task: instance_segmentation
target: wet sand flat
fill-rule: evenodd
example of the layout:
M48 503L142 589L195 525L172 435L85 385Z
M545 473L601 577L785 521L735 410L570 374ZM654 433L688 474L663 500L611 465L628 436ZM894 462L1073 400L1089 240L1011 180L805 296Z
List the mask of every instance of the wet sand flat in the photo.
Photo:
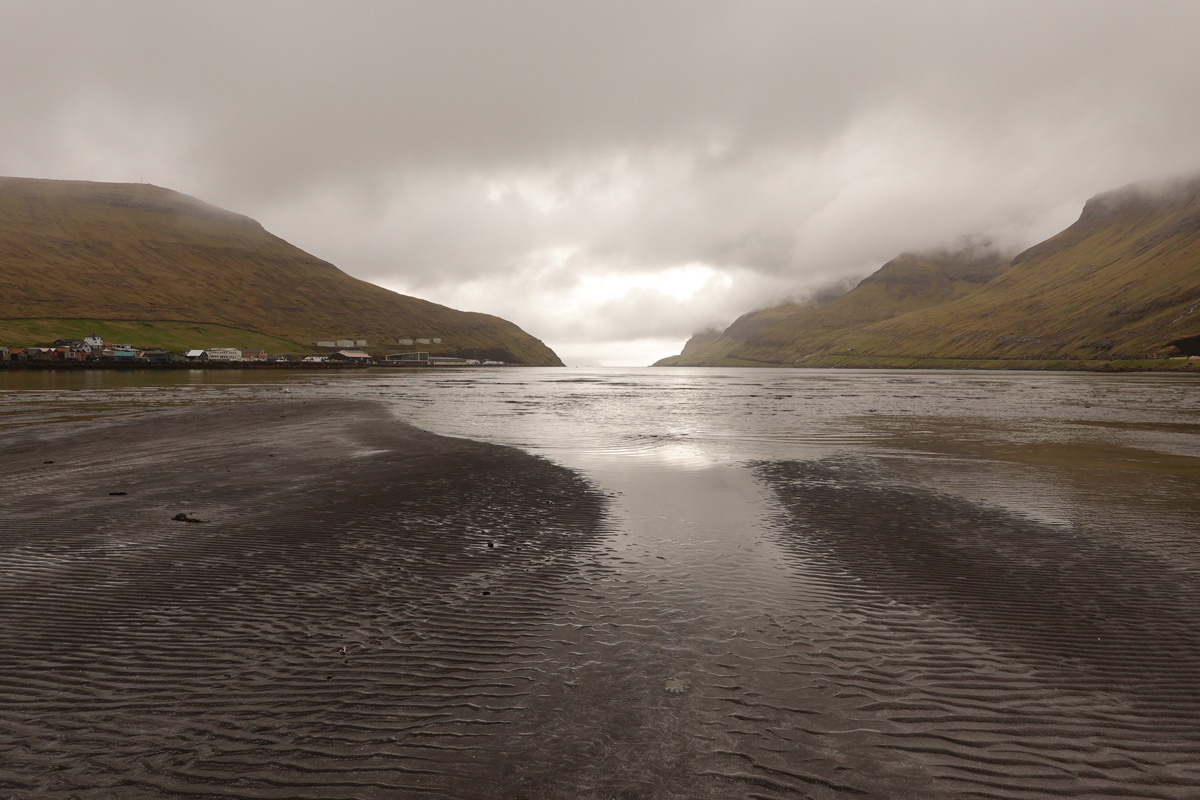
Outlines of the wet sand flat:
M515 450L427 434L395 423L383 409L363 403L312 401L166 413L127 424L30 428L5 436L0 474L13 490L0 513L0 751L0 795L22 797L380 797L489 795L504 755L493 733L512 717L531 679L511 665L529 660L523 642L555 606L555 588L596 541L602 499L573 473Z
M1192 798L1200 787L1200 560L1171 548L1157 548L1153 530L1103 530L1044 522L928 488L868 459L844 458L760 463L755 472L781 503L774 536L784 550L842 585L837 605L854 620L830 646L841 650L843 693L857 705L845 711L846 719L875 720L868 736L876 752L891 751L897 762L921 762L925 772L903 796Z
M1083 472L1036 473L995 460L853 452L738 461L703 460L685 438L663 463L597 458L579 474L520 450L437 436L401 424L380 404L251 387L210 408L200 403L113 423L36 424L0 432L1 473L12 488L0 510L0 797L407 798L1167 798L1189 800L1200 791L1200 556L1185 494L1192 472L1087 482ZM457 409L463 418L495 414L502 430L525 432L534 410L511 411L514 396L547 418L535 423L564 442L596 409L538 399L545 385L453 387L423 408L425 425ZM660 396L629 411L625 394L603 419L606 438L630 426L637 445L672 418L653 418ZM1078 488L1077 516L1031 513ZM1124 483L1145 495L1138 504L1094 500Z

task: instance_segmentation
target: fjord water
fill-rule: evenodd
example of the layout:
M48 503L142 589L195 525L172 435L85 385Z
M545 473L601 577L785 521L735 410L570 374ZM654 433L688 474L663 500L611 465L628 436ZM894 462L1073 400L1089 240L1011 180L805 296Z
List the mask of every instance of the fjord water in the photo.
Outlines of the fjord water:
M371 707L369 688L346 706L347 726L320 733L321 774L304 781L229 783L232 777L206 772L200 796L407 796L418 791L493 797L1195 797L1200 782L1200 379L1175 375L678 369L501 369L468 371L318 373L173 373L141 380L119 374L0 377L0 407L6 426L139 415L160 407L250 403L269 398L379 401L399 419L434 433L515 447L576 471L607 498L603 536L538 592L536 610L493 596L527 618L492 656L463 644L426 652L457 692L437 713L465 727L431 736L418 770L374 752L369 770L380 782L355 785L327 754L357 749L387 714ZM282 753L262 770L278 776L304 771L302 755ZM406 617L392 616L369 636L407 642ZM478 589L496 577L474 571L453 585ZM355 456L369 463L390 445L361 448ZM465 637L471 625L459 618L452 634ZM354 491L330 475L330 488Z

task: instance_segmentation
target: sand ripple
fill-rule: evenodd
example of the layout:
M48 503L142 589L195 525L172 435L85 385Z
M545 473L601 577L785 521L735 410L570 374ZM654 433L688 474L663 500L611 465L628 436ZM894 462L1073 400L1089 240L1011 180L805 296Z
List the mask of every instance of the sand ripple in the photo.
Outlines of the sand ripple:
M31 797L382 797L486 794L497 758L477 756L522 707L531 690L529 634L554 613L556 588L597 541L600 498L571 473L519 452L402 429L362 410L312 403L302 411L262 407L158 419L153 427L108 426L92 440L58 446L53 472L40 472L44 445L31 435L10 442L7 475L24 472L28 490L0 516L4 571L0 589L0 725L5 741L0 793ZM363 458L330 458L360 450L365 439L377 453ZM171 520L180 510L208 521L198 525ZM216 422L220 432L204 437L204 424Z
M626 493L606 497L571 471L510 449L421 434L365 404L315 400L157 414L133 423L7 432L0 472L12 488L0 514L0 795L35 798L729 798L1194 798L1200 785L1200 565L1166 557L1149 533L1048 524L914 485L870 460L844 458L612 472L603 485ZM173 521L182 512L205 523Z
M825 631L824 638L791 657L790 662L837 684L839 696L855 705L844 717L864 725L861 735L881 760L916 766L926 774L902 796L1043 797L1193 797L1200 785L1200 583L1196 564L1172 563L1133 544L1144 532L1123 541L1113 533L1043 524L904 483L876 466L858 460L832 460L762 464L758 472L782 502L778 540L803 569L840 600L831 620L805 624Z

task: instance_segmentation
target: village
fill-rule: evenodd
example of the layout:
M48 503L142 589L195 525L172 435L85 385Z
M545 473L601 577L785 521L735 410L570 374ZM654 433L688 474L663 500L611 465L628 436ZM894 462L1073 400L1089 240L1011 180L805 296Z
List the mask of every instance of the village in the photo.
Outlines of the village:
M268 353L261 349L243 349L232 347L213 347L175 351L157 348L146 349L106 341L98 335L89 335L82 339L58 338L47 346L13 347L0 345L0 366L65 366L85 365L97 367L166 365L204 367L209 366L270 366L287 367L323 365L338 366L447 367L508 366L504 361L446 356L419 350L392 353L379 358L359 349L369 346L364 339L319 340L313 343L314 353ZM400 337L396 344L408 346L443 343L439 337L413 339Z

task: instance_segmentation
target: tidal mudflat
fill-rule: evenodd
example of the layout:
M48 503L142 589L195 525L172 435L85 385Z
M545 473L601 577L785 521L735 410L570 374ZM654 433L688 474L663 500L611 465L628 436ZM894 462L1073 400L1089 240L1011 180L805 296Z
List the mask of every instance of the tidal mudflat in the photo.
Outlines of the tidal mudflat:
M1200 785L1200 382L1184 377L682 370L511 370L485 374L290 376L287 381L18 387L0 393L9 424L0 436L8 499L0 510L0 738L0 788L16 797L223 797L708 798L1195 797Z
M28 429L5 440L3 473L24 488L4 510L0 727L7 742L0 777L5 792L27 797L268 796L399 797L420 790L450 795L486 794L500 758L480 758L530 690L529 638L555 616L556 587L598 543L601 498L569 471L515 450L434 436L396 424L381 409L361 404L299 401L171 413L80 431Z

